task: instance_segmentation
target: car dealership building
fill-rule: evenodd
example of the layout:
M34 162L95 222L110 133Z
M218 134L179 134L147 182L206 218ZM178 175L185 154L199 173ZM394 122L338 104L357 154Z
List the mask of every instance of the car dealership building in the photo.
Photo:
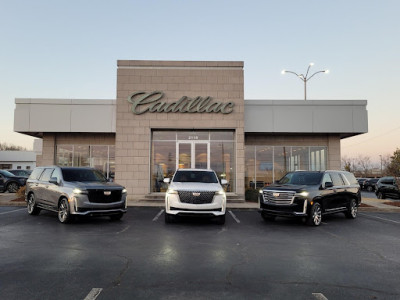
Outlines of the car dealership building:
M215 170L218 176L230 182L226 187L229 198L244 199L245 192L257 189L278 179L285 173L292 170L314 170L341 169L340 143L341 139L368 132L367 100L244 100L244 62L228 61L153 61L119 60L117 72L117 100L81 99L42 99L16 98L14 131L43 139L42 155L37 157L36 165L91 166L99 169L127 188L130 200L150 199L162 195L166 188L163 178L170 177L177 168L209 168Z

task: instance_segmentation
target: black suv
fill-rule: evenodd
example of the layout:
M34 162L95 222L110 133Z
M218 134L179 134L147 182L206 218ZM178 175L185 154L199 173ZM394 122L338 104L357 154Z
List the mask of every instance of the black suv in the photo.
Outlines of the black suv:
M352 173L341 171L297 171L288 173L280 180L273 184L260 190L259 200L260 204L260 213L264 220L273 220L276 216L289 217L300 217L305 219L307 224L317 226L321 224L322 216L321 215L342 212L349 218L356 219L358 207L361 203L361 196L360 187L356 179Z
M5 170L0 170L0 191L3 192L7 191L11 193L14 193L18 191L18 189L26 184L26 177L15 176L15 175Z
M393 198L400 198L400 192L398 184L399 178L391 177L393 176L389 176L387 177L383 177L377 182L376 186L376 190L375 192L377 196L377 198L381 199L385 199L386 197Z

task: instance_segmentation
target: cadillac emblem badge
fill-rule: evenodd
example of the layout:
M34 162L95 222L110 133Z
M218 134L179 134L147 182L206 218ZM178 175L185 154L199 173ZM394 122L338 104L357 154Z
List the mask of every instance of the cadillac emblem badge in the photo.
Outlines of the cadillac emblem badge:
M111 195L111 191L104 191L104 195L106 196L110 196Z

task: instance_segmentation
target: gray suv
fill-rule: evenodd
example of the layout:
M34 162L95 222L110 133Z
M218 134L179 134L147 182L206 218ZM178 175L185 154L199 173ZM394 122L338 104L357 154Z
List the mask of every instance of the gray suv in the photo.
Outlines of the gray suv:
M127 210L127 204L126 200L127 194L126 189L122 186L108 181L100 171L91 168L50 166L48 167L38 167L34 169L27 181L26 186L25 199L27 203L27 207L29 215L38 215L41 209L57 212L60 223L68 223L75 216L108 216L113 220L119 220Z

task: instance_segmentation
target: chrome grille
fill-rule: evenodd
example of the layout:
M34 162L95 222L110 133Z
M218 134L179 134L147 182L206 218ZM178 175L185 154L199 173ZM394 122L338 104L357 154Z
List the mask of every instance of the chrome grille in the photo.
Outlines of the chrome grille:
M264 202L267 202L273 204L288 205L292 204L295 195L295 191L282 191L266 190L268 191L263 191L263 196Z
M216 192L202 191L178 191L180 202L184 203L195 204L208 204L212 203L215 193Z
M110 203L117 202L121 201L122 195L122 190L113 190L93 189L89 189L88 192L88 196L89 202L96 203ZM107 194L103 193L106 191L111 192L110 194L106 193Z

